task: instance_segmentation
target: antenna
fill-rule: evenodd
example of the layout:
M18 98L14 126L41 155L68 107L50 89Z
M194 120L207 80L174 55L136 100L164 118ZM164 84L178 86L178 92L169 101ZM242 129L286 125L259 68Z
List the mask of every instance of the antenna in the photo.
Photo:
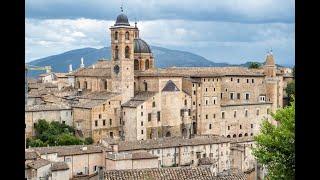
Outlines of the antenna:
M122 13L123 11L123 0L121 2L121 4L120 9Z

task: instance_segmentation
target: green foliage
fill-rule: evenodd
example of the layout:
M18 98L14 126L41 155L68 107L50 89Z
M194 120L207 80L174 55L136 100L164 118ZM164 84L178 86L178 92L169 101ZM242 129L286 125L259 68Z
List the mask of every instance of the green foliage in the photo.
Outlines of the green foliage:
M288 96L290 101L293 99L291 98L295 96L295 81L292 81L288 83L286 89L285 90L287 94L287 96Z
M253 68L256 69L260 67L260 63L256 62L250 62L249 67L249 68Z
M46 146L48 145L39 139L27 139L27 143L26 143L28 148L29 146L33 147L41 147Z
M292 74L295 79L295 65L292 70Z
M85 137L85 144L89 145L92 144L93 144L93 139L91 137L87 137L86 139Z
M46 146L48 145L52 146L59 145L77 145L86 143L87 144L85 141L78 138L74 136L75 130L74 128L65 124L58 122L54 121L50 123L43 119L38 121L39 122L35 124L35 127L36 135L34 139L27 139L27 146L36 147ZM89 139L88 142L90 142Z
M277 126L273 125L266 120L263 123L261 129L261 133L254 138L257 144L257 148L253 148L253 155L257 158L258 162L266 166L268 170L268 179L280 179L287 180L295 179L295 107L294 102L291 102L291 106L287 106L286 108L278 110L275 114L272 115L274 119L278 122Z

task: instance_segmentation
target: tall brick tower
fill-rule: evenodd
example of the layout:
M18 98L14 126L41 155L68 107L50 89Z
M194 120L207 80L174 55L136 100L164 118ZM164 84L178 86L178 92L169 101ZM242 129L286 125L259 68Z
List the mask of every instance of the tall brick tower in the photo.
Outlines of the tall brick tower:
M278 80L276 76L276 67L272 52L273 51L271 51L267 53L266 61L264 67L265 78L266 86L266 96L270 99L266 99L269 100L273 103L272 106L272 112L275 112L277 108L279 105L278 96L279 98L278 85Z
M111 59L112 63L111 72L112 83L111 88L112 92L117 92L122 94L122 99L121 103L124 103L134 96L134 39L137 32L137 28L133 26L130 26L127 16L124 14L121 8L121 14L117 16L116 23L110 27L111 33L111 48L112 54Z

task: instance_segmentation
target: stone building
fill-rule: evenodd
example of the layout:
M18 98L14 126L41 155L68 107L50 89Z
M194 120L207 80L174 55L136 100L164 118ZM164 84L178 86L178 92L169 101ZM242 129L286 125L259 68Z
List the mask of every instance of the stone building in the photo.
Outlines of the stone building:
M96 142L103 138L103 137L120 138L122 133L121 118L120 114L121 110L121 99L118 93L113 93L105 91L95 92L84 95L79 97L79 103L73 105L73 125L77 131L77 134L81 137L92 137L95 142Z
M213 134L233 138L252 136L258 133L262 119L272 120L270 113L283 106L284 89L289 80L284 71L277 69L274 58L271 52L267 53L265 66L259 69L250 69L243 67L188 67L159 69L155 67L155 61L150 46L139 37L139 30L137 24L131 26L126 15L122 13L118 16L114 26L110 26L111 38L111 61L101 60L89 67L80 69L73 74L76 88L93 92L99 92L104 91L112 93L119 93L119 99L121 106L118 119L123 119L118 130L122 129L120 137L125 140L142 140L173 136L180 136L189 137L197 135ZM107 132L102 138L110 136ZM116 138L118 133L113 132Z
M52 164L51 171L59 171L59 172L55 178L58 179L57 176L61 176L66 177L61 174L65 174L66 166L69 168L67 176L68 179L73 177L77 175L88 175L96 173L99 167L105 167L105 162L106 152L112 151L110 149L99 146L93 145L73 145L71 146L64 146L44 147L30 148L26 150L26 154L29 153L35 153L44 161L48 162ZM62 165L63 162L66 165ZM50 165L48 169L49 172ZM52 178L54 174L53 172Z
M25 131L26 137L31 137L35 135L34 124L38 122L38 120L43 119L44 119L49 122L55 121L66 124L70 126L74 125L73 124L73 118L72 109L70 106L62 104L37 104L39 105L35 105L27 106L25 108L25 122L26 126Z
M158 156L156 156L146 152L138 152L130 153L124 152L120 153L116 152L108 152L106 155L106 162L105 169L108 170L114 170L135 169L142 169L155 168L159 168L158 160Z
M141 152L147 152L158 157L158 161L159 167L184 166L199 166L199 160L203 158L209 158L212 163L214 167L216 167L218 172L221 172L225 170L230 169L230 144L231 140L227 137L208 135L210 136L198 136L191 138L175 137L171 137L155 139L151 139L136 141L118 141L110 139L101 140L103 144L106 143L106 146L113 149L114 152L126 152L130 153Z

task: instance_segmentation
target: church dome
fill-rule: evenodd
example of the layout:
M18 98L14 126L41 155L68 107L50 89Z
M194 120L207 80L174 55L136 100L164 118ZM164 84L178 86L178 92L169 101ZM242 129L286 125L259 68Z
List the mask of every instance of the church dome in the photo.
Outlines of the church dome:
M124 14L122 13L118 15L116 20L116 24L115 22L114 26L130 26L127 16Z
M134 39L134 53L151 53L151 50L149 46L144 40L140 39Z

